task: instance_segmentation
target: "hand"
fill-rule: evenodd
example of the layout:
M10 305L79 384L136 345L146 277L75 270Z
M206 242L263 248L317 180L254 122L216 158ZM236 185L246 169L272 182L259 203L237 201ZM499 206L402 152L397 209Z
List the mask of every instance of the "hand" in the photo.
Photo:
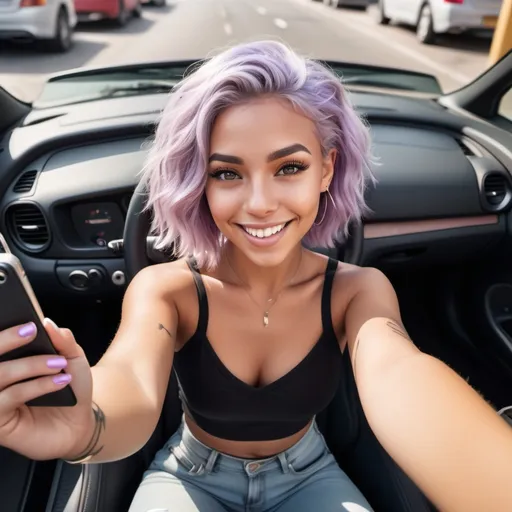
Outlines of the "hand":
M59 355L39 355L0 363L0 445L10 449L34 460L44 460L67 457L71 454L78 454L91 438L94 428L94 422L92 410L92 378L90 366L83 350L76 342L72 333L67 329L58 328L51 320L45 319L44 326L55 348ZM4 354L29 343L35 338L36 329L34 324L21 325L0 332L0 354ZM70 384L77 399L77 405L73 407L28 407L26 402L66 386Z

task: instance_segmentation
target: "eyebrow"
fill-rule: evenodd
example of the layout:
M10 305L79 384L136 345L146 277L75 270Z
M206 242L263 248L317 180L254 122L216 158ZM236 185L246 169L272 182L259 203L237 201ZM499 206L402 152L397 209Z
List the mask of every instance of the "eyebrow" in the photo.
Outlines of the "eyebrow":
M278 159L285 157L298 152L305 152L311 154L307 147L299 143L297 143L275 151L268 155L267 162L271 162ZM209 162L215 161L219 161L232 164L239 165L243 165L244 161L239 157L231 155L222 154L218 153L213 153L209 158Z

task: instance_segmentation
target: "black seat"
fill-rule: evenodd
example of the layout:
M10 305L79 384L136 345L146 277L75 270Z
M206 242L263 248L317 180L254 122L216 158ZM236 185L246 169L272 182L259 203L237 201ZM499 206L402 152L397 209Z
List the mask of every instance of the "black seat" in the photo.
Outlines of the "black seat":
M343 359L344 371L337 394L329 406L317 418L318 425L338 463L360 489L377 512L419 512L435 510L418 488L395 463L378 442L365 419L355 385L349 356L347 350ZM176 377L172 374L163 412L155 432L142 450L127 458L117 462L76 466L59 461L48 506L45 512L126 512L143 475L156 453L165 443L178 427L182 414Z

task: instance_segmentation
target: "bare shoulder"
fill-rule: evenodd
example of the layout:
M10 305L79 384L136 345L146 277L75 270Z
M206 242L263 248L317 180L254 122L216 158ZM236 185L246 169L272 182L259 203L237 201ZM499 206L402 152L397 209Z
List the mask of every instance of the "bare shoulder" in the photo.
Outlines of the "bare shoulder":
M158 299L164 298L170 300L174 299L178 294L191 286L192 280L190 271L184 259L180 259L175 261L157 264L146 267L136 274L129 285L125 297L127 299L144 296L146 300L151 298Z
M333 285L333 300L343 298L347 304L355 297L363 293L378 296L384 295L387 297L395 295L393 287L386 275L379 269L372 267L363 267L351 264L340 262L337 269Z
M391 283L387 277L381 270L371 267L362 267L346 263L340 262L335 276L331 298L333 324L343 347L346 340L354 337L354 335L365 322L376 317L386 317L396 321L401 325L400 315L397 296Z

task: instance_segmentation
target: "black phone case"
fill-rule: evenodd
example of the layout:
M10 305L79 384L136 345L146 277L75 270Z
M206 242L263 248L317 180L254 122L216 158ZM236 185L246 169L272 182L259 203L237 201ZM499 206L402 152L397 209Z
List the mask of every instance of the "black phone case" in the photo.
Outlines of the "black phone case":
M33 321L37 327L37 335L33 341L6 354L0 355L0 362L36 355L57 355L57 352L44 328L37 312L21 281L22 278L31 290L30 284L18 260L11 255L0 254L0 331L9 328ZM77 402L75 395L71 387L67 386L56 391L30 401L25 405L34 406L54 407L74 406ZM23 277L16 271L15 266L17 266Z

